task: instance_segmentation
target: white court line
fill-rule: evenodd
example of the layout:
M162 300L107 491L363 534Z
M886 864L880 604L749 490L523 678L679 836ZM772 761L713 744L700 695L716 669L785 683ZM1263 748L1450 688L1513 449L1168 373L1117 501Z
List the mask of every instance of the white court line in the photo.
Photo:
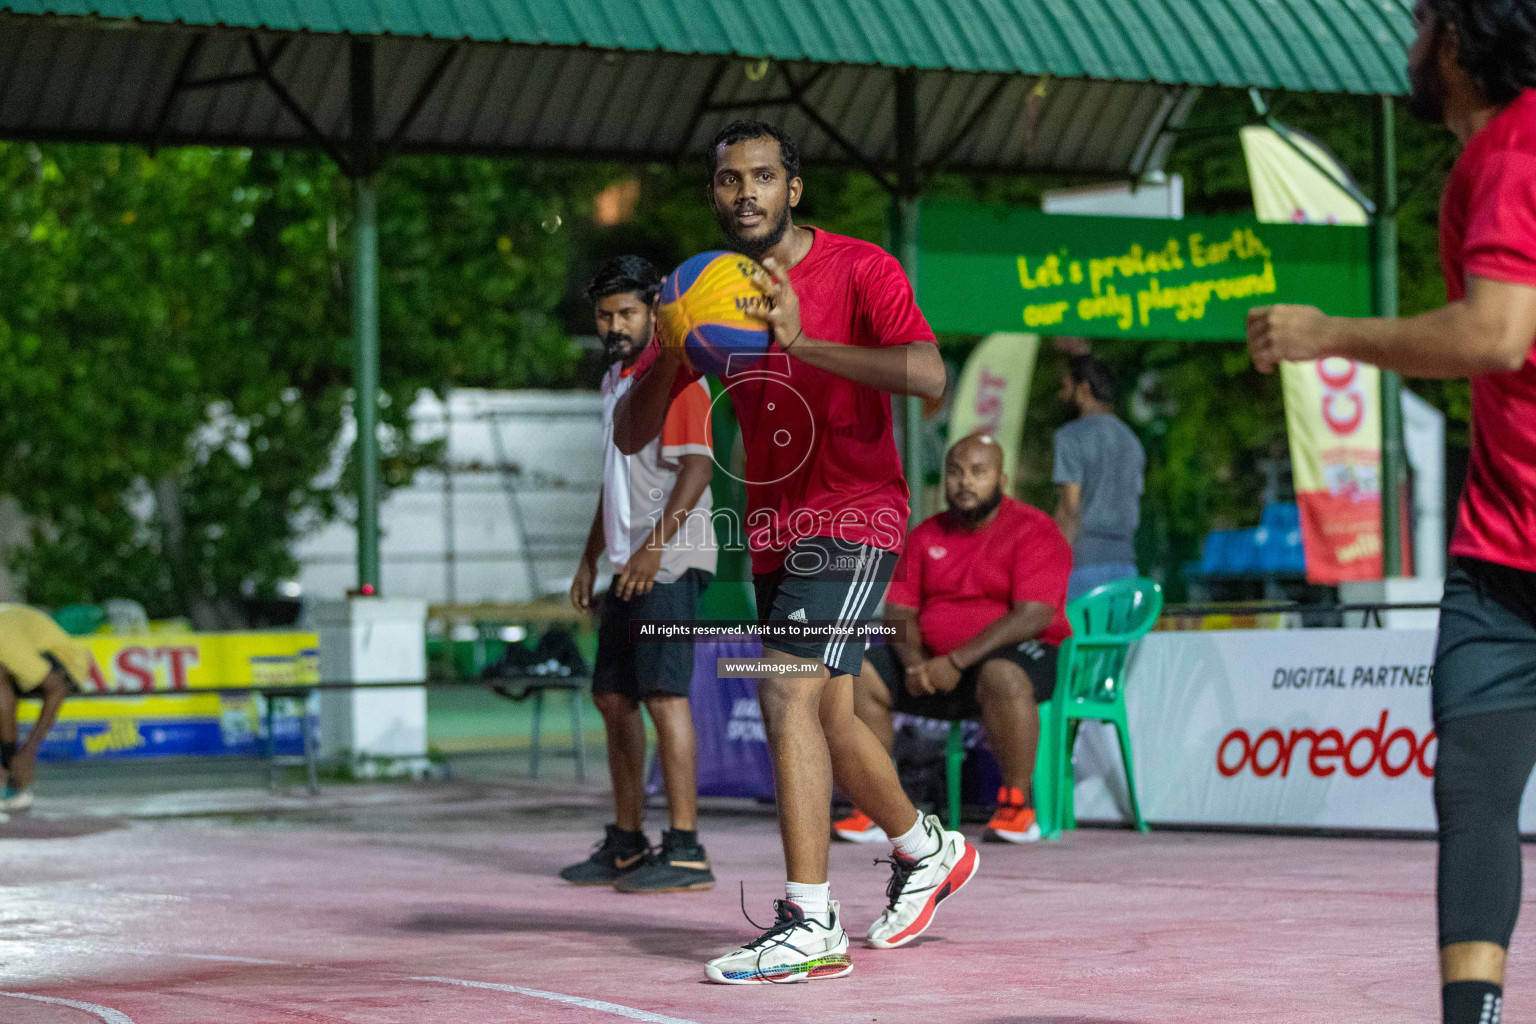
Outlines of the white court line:
M142 948L109 947L78 943L60 943L69 947L101 953L239 963L345 973L368 973L380 977L390 977L404 980L502 992L577 1006L598 1012L654 1024L696 1024L691 1021L609 1002L514 985L432 976L415 977L357 968L304 964L258 958L165 951ZM132 1019L115 1010L61 999L0 991L0 996L12 995L17 997L65 1005L95 1013L108 1024L136 1024Z
M124 948L99 948L100 951L153 957L170 955L180 958L209 961L265 966L302 967L308 966L283 961L239 956L187 953L181 952L168 954L160 951Z
M80 1001L15 992L0 991L0 997L5 997L29 1000L49 1004L61 1005L93 1014L108 1024L136 1024L132 1019L120 1011L111 1008Z
M648 1011L636 1009L618 1004L512 985L473 981L444 977L412 977L407 980L443 984L461 987L499 991L573 1005L626 1018L658 1024L695 1024L693 1022Z

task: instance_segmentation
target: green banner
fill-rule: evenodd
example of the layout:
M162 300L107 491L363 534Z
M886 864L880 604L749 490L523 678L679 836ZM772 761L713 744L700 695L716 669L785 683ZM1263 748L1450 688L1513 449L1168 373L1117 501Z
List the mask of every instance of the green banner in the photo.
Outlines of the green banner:
M1332 314L1362 316L1372 313L1369 235L1366 227L1266 224L1242 217L1199 217L1174 220L1045 214L1035 210L942 201L925 201L920 212L917 287L920 305L936 331L962 333L1029 331L1050 335L1216 341L1242 340L1248 308L1275 303L1310 303Z

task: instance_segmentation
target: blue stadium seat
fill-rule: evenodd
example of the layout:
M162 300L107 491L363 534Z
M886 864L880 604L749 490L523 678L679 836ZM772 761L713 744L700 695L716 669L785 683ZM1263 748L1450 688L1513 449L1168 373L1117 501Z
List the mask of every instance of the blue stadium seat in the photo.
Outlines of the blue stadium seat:
M1239 575L1261 572L1261 557L1258 539L1259 531L1256 527L1232 531L1233 536L1227 557L1227 570L1229 574Z
M1201 575L1218 576L1229 574L1227 552L1230 547L1232 530L1211 530L1207 534L1202 547L1202 558L1200 564Z

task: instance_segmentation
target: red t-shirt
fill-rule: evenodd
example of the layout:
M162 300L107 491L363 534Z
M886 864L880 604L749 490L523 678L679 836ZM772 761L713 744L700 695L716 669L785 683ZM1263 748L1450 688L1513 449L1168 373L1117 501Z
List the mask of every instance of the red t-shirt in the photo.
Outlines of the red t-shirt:
M1440 241L1442 266L1451 300L1464 298L1468 275L1536 287L1536 90L1525 90L1468 143L1448 178L1440 213ZM1480 374L1472 378L1472 443L1468 470L1450 552L1530 571L1536 571L1536 350L1534 346L1519 371Z
M782 352L776 342L770 354L749 369L723 378L742 430L747 504L745 531L756 574L777 570L788 547L798 538L823 535L900 552L909 516L908 491L893 434L890 394L812 366ZM790 281L798 297L804 335L824 341L871 347L935 341L934 334L918 307L909 281L898 260L874 244L816 229L810 251L790 271ZM685 368L676 387L700 375Z
M1056 617L1037 639L1055 645L1072 635L1064 610L1068 581L1072 568L1072 550L1052 518L1044 512L1005 496L993 521L979 530L969 530L945 512L929 518L912 530L887 592L887 602L917 609L924 643L935 656L946 655L962 646L1020 602L1031 601L1054 605Z

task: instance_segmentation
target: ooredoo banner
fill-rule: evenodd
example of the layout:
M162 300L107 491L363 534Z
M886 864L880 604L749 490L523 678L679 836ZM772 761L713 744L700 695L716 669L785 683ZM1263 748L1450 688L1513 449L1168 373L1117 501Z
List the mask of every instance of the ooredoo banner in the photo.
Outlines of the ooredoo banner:
M1435 827L1431 785L1437 749L1430 716L1429 687L1436 631L1396 629L1324 629L1154 633L1140 642L1128 667L1126 692L1138 789L1144 815L1150 822L1336 828L1430 830ZM1125 820L1125 783L1111 733L1085 727L1077 748L1077 807L1079 819ZM1536 822L1536 796L1528 792L1522 818Z

